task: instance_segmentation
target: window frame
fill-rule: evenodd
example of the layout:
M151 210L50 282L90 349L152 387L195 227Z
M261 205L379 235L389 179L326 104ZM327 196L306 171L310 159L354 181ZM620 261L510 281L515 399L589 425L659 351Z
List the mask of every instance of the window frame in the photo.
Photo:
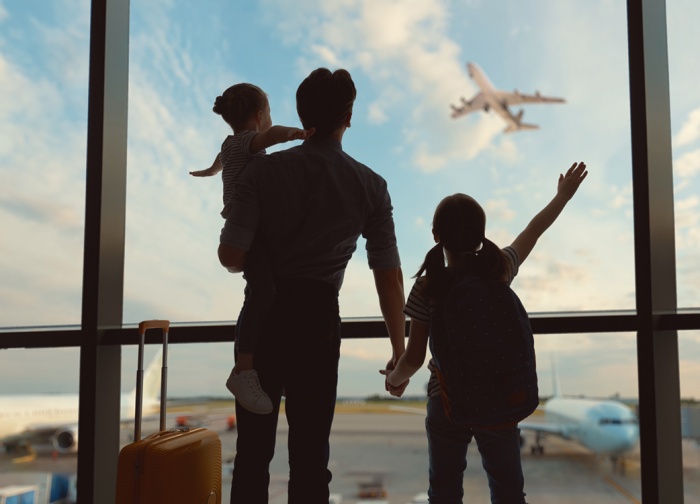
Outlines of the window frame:
M531 314L534 334L600 333L637 332L637 348L643 500L647 502L683 502L678 335L679 330L700 330L700 310L677 308L668 61L665 0L627 0L627 16L634 209L636 310ZM81 326L68 326L0 329L0 348L80 347L80 451L78 457L78 494L81 502L109 502L114 498L119 444L119 409L122 345L136 344L134 327L122 324L123 300L128 86L129 0L91 0L90 57L83 291ZM232 323L173 324L169 338L171 344L232 341ZM387 338L381 318L351 319L342 321L343 338ZM157 343L158 335L148 333L146 342Z

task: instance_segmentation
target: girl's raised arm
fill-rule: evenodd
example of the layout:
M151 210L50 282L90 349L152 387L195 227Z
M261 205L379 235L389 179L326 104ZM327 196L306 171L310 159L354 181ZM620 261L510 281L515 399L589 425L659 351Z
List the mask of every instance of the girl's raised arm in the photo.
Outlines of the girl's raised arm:
M553 199L533 218L527 226L517 237L510 246L516 250L521 265L529 255L541 235L552 225L566 205L576 192L578 188L588 174L585 163L581 162L579 163L574 163L567 171L565 175L560 174L559 179L557 193Z

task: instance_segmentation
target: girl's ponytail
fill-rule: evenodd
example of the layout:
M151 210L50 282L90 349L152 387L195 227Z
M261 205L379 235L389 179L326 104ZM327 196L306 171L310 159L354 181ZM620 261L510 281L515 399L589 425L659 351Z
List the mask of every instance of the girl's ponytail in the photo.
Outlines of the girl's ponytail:
M438 243L432 248L428 252L423 263L415 276L418 277L425 273L425 286L427 297L431 299L436 299L446 292L448 287L448 275L445 263L444 252L442 244Z
M489 239L484 237L481 250L476 253L475 267L473 271L477 275L499 280L504 281L509 277L508 267L508 263L501 249Z

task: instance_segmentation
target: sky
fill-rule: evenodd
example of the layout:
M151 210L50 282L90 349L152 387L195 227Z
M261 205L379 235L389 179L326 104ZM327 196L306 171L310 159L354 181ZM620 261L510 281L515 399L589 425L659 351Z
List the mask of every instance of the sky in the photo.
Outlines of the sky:
M487 214L487 236L500 245L507 246L556 192L557 177L576 161L585 161L591 173L555 224L542 237L512 286L530 312L634 309L634 279L628 67L625 2L609 0L458 1L426 0L257 1L242 9L228 0L131 0L124 324L164 317L176 322L234 321L241 306L244 280L221 269L215 254L221 225L221 179L190 177L188 171L209 166L230 129L211 109L216 96L236 82L253 82L268 92L274 124L298 126L294 98L297 86L315 67L348 68L358 88L352 123L343 140L343 149L387 179L407 290L432 241L430 222L436 205L446 195L462 191L479 200ZM58 0L46 3L0 0L0 299L0 327L74 325L80 322L83 249L89 22L88 0ZM695 81L700 72L692 21L700 16L700 5L693 0L667 1L674 175L678 298L680 307L700 306L698 173L700 169L700 94ZM556 357L565 394L637 396L634 334L537 335L536 340L542 393L551 393L550 357ZM78 380L78 351L74 349L0 350L0 392L75 392ZM541 129L507 135L499 117L480 112L452 120L449 105L478 92L465 70L468 60L479 64L497 88L564 97L566 104L525 106L524 119ZM173 395L226 394L223 385L232 364L232 344L172 345L169 383ZM379 370L391 355L388 340L344 340L342 349L339 396L365 396L384 392ZM341 295L341 315L346 318L380 315L362 240L348 267ZM680 334L681 394L700 399L700 333L684 332ZM124 349L123 389L132 383L133 346ZM421 394L428 374L420 372L406 394ZM13 377L26 375L26 368L39 370L19 385Z

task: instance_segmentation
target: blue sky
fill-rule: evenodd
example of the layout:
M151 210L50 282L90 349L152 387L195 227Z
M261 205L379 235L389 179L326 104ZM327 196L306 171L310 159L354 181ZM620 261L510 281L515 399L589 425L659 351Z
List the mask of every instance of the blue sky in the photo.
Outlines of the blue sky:
M193 179L187 171L209 166L228 130L221 118L210 111L215 97L231 84L243 81L259 84L270 96L273 123L298 126L293 95L299 83L314 67L348 68L359 88L351 127L344 139L345 150L386 177L392 197L407 291L431 241L430 223L436 203L447 194L464 191L480 201L488 213L487 234L499 245L507 245L555 193L558 174L576 161L587 161L591 174L556 224L543 236L513 285L530 312L634 308L634 272L625 3L611 0L469 1L426 0L260 1L240 9L231 1L133 0L131 4L128 169L124 322L131 323L148 318L168 318L174 321L235 320L242 300L243 280L222 270L215 254L221 222L221 179ZM89 2L64 0L44 4L0 0L0 168L3 182L0 189L0 326L75 324L80 320L88 60ZM681 306L700 305L698 181L700 166L700 95L696 83L700 71L690 20L700 16L700 6L690 0L670 0L668 10L677 233L678 296ZM633 335L538 336L543 392L549 391L548 354L558 355L564 391L597 395L636 395L636 361ZM448 105L477 92L464 67L468 60L479 64L497 87L565 97L567 104L526 106L524 120L541 125L538 131L504 135L502 120L482 112L452 121ZM172 351L171 386L175 393L217 393L231 363L228 345L188 345ZM341 363L340 394L365 395L383 390L377 370L390 356L386 341L345 341ZM0 351L0 376L18 374L31 361L48 370L31 389L69 391L77 385L77 367L60 381L52 374L61 363L78 361L74 350ZM343 317L379 315L371 274L360 242L340 295ZM700 397L700 335L681 333L682 395ZM210 368L212 376L196 379L176 373L177 365Z

